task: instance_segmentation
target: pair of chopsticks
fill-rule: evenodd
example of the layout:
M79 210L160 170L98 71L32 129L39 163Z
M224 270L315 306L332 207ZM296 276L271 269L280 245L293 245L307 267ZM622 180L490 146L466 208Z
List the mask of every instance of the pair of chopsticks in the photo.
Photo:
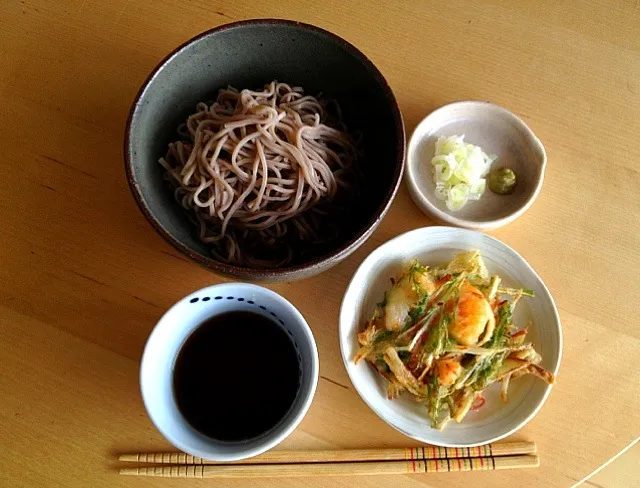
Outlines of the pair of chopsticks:
M417 473L473 471L531 468L539 467L535 442L510 442L467 448L446 448L431 446L407 448L295 451L269 451L253 458L235 462L224 463L207 460L182 453L137 453L120 455L119 461L161 464L161 466L129 468L120 469L120 475L195 478L244 478L346 475L383 475Z

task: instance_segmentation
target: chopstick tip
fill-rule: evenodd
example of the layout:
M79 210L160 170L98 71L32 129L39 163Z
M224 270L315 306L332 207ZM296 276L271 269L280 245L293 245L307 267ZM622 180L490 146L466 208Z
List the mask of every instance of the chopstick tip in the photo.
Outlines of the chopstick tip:
M139 474L137 468L123 468L119 470L119 474L122 475L131 475L135 476Z

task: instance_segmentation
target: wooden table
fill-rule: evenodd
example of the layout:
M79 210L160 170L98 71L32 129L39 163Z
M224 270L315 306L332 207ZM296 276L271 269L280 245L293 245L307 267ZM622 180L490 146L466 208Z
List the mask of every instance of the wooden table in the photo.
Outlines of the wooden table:
M255 17L287 17L319 25L351 41L370 57L386 76L398 98L409 133L422 117L440 105L463 99L489 100L513 110L531 126L547 147L549 162L544 188L534 206L516 222L492 234L522 253L545 280L560 307L566 346L557 385L539 415L512 439L536 440L541 456L541 469L516 472L473 473L304 480L306 486L469 486L568 486L577 482L628 445L639 434L640 346L638 275L640 268L640 6L631 0L578 2L536 1L374 2L267 0L251 2L205 0L11 1L0 2L0 143L4 178L0 218L0 486L164 486L250 486L241 482L193 481L119 477L116 473L116 455L124 451L169 449L144 412L138 388L138 362L148 334L164 310L190 291L223 280L180 255L153 231L134 204L124 177L122 155L123 132L131 101L148 73L167 52L197 33L225 22ZM314 403L301 425L282 448L336 448L416 445L375 417L352 388L340 358L337 334L337 312L346 284L362 259L378 245L407 230L433 224L414 206L403 187L382 225L366 243L344 263L321 275L299 283L270 286L300 307L317 337L322 373ZM282 480L278 486L301 486L301 480Z

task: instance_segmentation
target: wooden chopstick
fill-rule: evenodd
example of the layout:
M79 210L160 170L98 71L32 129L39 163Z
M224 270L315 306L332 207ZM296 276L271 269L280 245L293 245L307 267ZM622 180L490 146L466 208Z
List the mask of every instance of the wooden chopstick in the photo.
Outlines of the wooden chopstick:
M520 455L516 456L464 458L449 459L401 461L352 462L307 463L300 464L290 463L286 464L250 465L186 465L131 468L122 469L118 472L122 475L191 478L247 478L321 476L342 475L383 475L417 473L474 471L501 470L506 469L534 468L539 466L539 458L534 455Z
M423 461L444 459L494 457L516 455L536 454L536 445L532 442L507 442L468 448L449 448L430 446L407 448L361 449L331 450L293 451L273 450L251 458L235 462L226 462L222 463L208 460L183 453L142 453L124 454L119 457L119 461L164 464L203 465L236 464L278 464L344 462L389 461L407 461L418 460Z

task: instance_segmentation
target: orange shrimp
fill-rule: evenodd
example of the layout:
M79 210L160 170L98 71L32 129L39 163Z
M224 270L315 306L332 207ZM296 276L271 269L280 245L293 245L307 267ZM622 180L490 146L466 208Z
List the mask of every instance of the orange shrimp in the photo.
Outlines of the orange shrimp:
M437 373L438 381L440 385L447 386L452 385L458 378L462 371L462 367L458 358L448 357L436 361L435 365Z
M490 339L495 327L495 318L491 306L482 293L475 287L465 280L461 286L459 298L454 313L454 319L449 326L449 334L456 339L458 343L465 346L480 345L484 343Z

